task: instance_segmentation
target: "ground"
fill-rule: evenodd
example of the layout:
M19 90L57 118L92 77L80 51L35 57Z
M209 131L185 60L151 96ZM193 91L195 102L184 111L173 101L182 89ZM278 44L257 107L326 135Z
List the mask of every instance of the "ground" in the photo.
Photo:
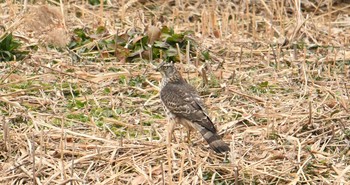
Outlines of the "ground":
M350 14L350 6L345 0L269 1L219 1L177 0L145 1L141 0L123 1L108 0L103 2L91 0L87 1L8 1L0 3L0 58L0 108L2 124L0 131L0 184L7 184L251 184L350 184L350 100ZM225 142L230 143L231 152L225 155L219 155L213 152L199 134L192 134L190 144L186 139L186 131L178 125L170 151L165 142L167 121L159 97L159 84L161 76L154 68L160 57L174 61L188 82L196 87L205 101L209 113ZM169 171L169 160L172 164Z

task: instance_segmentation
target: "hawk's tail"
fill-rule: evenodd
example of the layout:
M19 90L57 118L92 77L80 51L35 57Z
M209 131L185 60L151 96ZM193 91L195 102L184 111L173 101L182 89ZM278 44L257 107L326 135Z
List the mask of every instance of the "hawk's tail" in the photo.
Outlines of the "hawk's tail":
M204 128L202 128L200 132L209 145L215 152L220 153L226 152L231 150L230 149L229 146L225 143L217 133L214 133Z

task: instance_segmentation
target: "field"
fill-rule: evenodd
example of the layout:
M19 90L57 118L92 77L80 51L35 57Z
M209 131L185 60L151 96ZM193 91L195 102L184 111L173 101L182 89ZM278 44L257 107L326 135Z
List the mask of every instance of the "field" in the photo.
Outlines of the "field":
M347 0L287 0L235 1L165 0L155 1L137 0L39 1L7 1L0 1L0 118L2 125L0 129L0 184L236 184L350 184L350 5ZM230 144L231 152L222 155L214 153L198 133L192 133L188 143L186 129L177 125L171 146L166 145L167 121L159 96L160 73L154 70L161 60L175 62L185 79L196 88L205 101L210 116L215 123L224 141Z

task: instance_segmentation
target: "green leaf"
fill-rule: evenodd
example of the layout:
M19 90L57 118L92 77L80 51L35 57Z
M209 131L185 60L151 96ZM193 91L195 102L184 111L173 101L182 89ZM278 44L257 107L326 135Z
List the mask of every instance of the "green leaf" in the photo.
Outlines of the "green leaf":
M73 48L77 46L79 44L77 42L73 41L68 44L68 48Z
M203 50L202 54L205 60L210 60L210 55L208 50L204 51Z
M13 38L13 37L12 33L10 33L1 38L0 45L0 61L10 61L16 59L16 60L20 60L26 56L24 55L30 53L27 51L19 51L18 49L21 45L21 43Z
M9 34L2 39L0 43L0 50L9 51L10 51L10 46L13 36L12 38L12 33Z
M165 51L167 52L165 52L168 57L171 57L179 55L178 54L177 49L173 47L171 47L167 50Z
M91 5L95 6L100 5L100 0L88 0L88 3ZM103 4L106 4L106 1L103 1Z
M264 81L266 82L261 82L259 85L260 88L267 88L268 86L268 81Z
M85 106L86 102L83 102L79 100L75 100L76 104L76 107L79 108L83 108Z
M171 43L178 43L183 41L184 37L184 35L182 34L174 34L172 35L166 39L166 42Z
M0 51L0 57L1 57L0 61L10 61L13 56L9 51Z
M107 31L107 29L103 26L99 26L96 30L97 35L98 34L101 34Z
M162 41L155 41L153 45L153 46L157 48L161 48L166 49L170 47L171 46L167 43Z
M83 29L78 28L74 30L74 32L78 37L82 39L82 41L87 40L85 39L89 39L89 38L86 33L85 33Z
M104 93L106 94L110 94L111 91L110 88L106 87L105 89L104 87Z
M170 27L164 26L163 26L161 30L162 35L163 34L167 34L170 35L174 34L174 30L169 28Z

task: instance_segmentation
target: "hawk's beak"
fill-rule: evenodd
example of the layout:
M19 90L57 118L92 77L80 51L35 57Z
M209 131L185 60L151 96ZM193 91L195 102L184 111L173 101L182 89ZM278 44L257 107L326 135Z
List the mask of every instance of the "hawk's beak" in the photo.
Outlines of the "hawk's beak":
M162 62L156 67L156 71L160 71L158 70L167 62L164 61Z
M158 71L159 67L159 65L154 64L151 62L150 64L152 69L156 71Z

